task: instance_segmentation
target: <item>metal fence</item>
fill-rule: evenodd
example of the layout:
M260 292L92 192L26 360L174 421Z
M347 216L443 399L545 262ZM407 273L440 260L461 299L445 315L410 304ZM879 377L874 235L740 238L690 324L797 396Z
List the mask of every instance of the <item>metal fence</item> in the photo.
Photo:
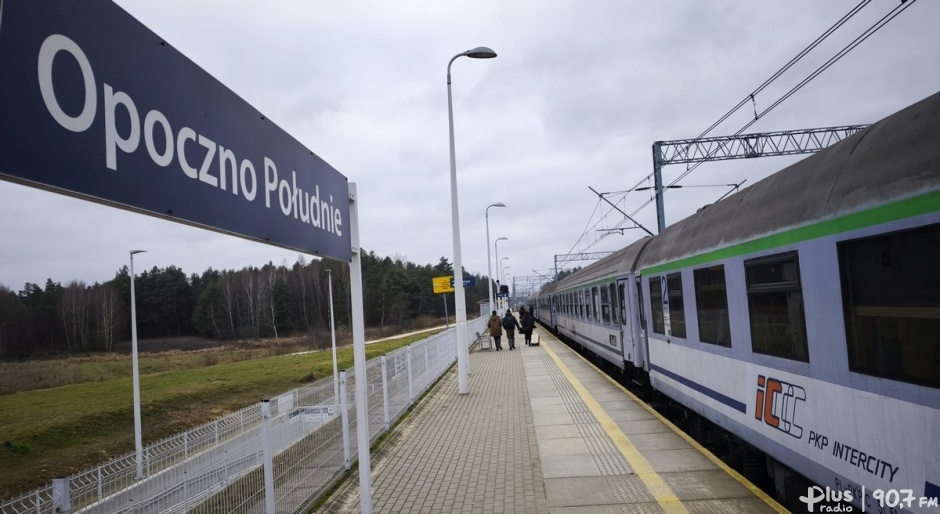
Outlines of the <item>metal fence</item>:
M105 513L265 513L265 457L273 471L273 489L277 512L304 512L351 466L357 454L354 373L341 372L337 394L332 376L144 448L142 463L134 452L71 477L57 479L51 484L0 504L0 514ZM456 329L451 329L367 362L367 387L370 445L391 427L424 391L428 389L456 360ZM469 322L465 328L469 345L485 330L485 316Z

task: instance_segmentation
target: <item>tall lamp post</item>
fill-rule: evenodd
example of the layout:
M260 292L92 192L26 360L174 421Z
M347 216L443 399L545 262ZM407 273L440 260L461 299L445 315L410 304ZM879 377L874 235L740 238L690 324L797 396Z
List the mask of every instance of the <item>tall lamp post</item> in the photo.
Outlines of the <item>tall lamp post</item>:
M147 252L144 250L133 250L129 252L130 254L130 276L131 310L132 350L132 365L134 408L135 438L136 462L136 479L140 481L143 477L142 425L141 416L140 389L139 378L138 351L135 294L135 277L133 259L135 254Z
M508 288L508 283L506 282L507 278L506 274L506 270L510 268L510 266L506 266L502 268L502 278L503 284L507 285ZM509 308L509 298L507 295L506 300L506 307ZM507 257L503 259L508 259L508 257Z
M504 240L508 240L508 237L501 237L496 240L494 244L495 248L495 252L497 263L497 271L496 276L498 284L502 284L502 280L500 274L498 251L498 245L499 241ZM494 309L498 311L500 310L498 307Z
M486 230L487 242L486 246L488 252L487 256L488 260L488 274L489 296L490 310L494 310L493 308L495 304L494 301L492 271L489 248L490 246L490 241L488 221L488 210L492 207L507 207L502 203L496 203L488 206L485 211L486 217Z
M509 257L504 257L498 261L498 267L499 265L497 272L500 277L501 284L507 286L505 275L505 269L502 265L502 261L509 259ZM508 302L508 297L506 301Z
M497 54L491 49L486 47L478 47L455 55L449 62L447 68L447 84L449 131L451 192L454 259L455 317L458 371L458 382L459 394L469 394L469 379L468 375L469 359L465 330L466 326L466 302L463 284L462 265L459 228L459 217L455 152L453 115L450 68L453 62L458 58L462 56L479 59L495 58Z

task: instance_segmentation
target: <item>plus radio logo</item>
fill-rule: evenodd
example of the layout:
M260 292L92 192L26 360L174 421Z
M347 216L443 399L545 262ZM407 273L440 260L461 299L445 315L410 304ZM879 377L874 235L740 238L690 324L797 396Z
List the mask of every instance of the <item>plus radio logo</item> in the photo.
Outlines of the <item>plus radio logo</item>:
M773 378L758 374L754 415L757 420L798 439L802 437L803 428L796 423L798 403L806 400L805 390L799 386Z

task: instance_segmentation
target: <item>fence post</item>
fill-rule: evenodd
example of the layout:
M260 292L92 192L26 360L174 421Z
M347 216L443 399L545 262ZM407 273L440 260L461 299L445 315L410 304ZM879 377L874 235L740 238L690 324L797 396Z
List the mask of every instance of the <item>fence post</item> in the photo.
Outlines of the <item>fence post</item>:
M53 487L52 502L53 512L67 514L71 514L70 482L68 477L61 477L53 479Z
M99 502L104 499L103 492L103 483L102 468L100 465L97 469L97 484L98 500Z
M348 409L347 376L346 370L340 371L340 398L342 421L343 444L344 450L344 464L347 471L351 469L351 453L349 428Z
M425 378L423 390L427 389L430 385L431 380L430 376L428 350L429 345L426 339L423 345L424 351L424 374Z
M407 367L408 386L409 402L409 406L413 405L414 401L413 377L412 354L412 346L410 345L406 346Z
M261 418L262 429L261 432L262 442L265 500L265 510L266 514L275 514L275 498L273 468L273 454L271 436L271 415L270 402L267 398L262 400L261 407L262 420Z
M381 362L382 386L384 411L384 418L385 432L389 431L390 427L389 401L388 392L387 363L386 355L381 355Z

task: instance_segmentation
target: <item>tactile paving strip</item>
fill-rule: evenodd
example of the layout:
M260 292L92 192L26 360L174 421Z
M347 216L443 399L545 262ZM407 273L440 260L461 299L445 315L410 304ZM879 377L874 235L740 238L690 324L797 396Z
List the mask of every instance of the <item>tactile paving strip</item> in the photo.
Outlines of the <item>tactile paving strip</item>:
M607 435L592 413L573 387L564 376L554 361L545 353L541 352L539 356L568 412L575 424L584 442L590 451L595 463L603 476L610 476L632 474L633 471L624 457ZM647 494L645 488L641 488L643 494Z

